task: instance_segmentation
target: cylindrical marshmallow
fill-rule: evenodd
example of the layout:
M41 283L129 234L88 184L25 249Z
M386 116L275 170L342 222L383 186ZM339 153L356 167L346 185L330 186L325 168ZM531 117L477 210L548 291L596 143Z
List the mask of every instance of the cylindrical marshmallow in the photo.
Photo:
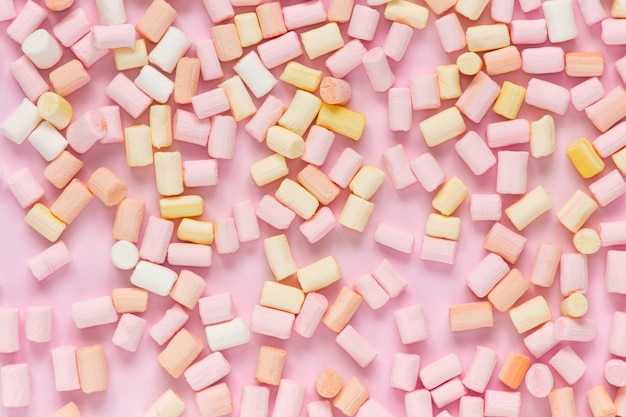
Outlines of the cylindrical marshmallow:
M61 58L63 51L61 46L52 36L49 32L44 29L38 29L28 36L22 43L22 50L27 57L40 69L47 69L52 67L58 63Z

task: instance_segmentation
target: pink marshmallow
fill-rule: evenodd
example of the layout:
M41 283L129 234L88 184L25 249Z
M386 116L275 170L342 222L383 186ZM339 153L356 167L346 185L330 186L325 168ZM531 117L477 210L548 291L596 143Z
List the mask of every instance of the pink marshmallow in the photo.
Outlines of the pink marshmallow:
M208 39L206 40L195 42L196 53L200 61L201 73L203 81L215 80L220 78L224 75L222 70L220 61L219 61L214 43L212 39Z
M356 417L394 417L385 407L372 397L371 397L363 403L359 408Z
M445 180L445 174L436 160L430 153L425 153L410 161L409 165L411 170L424 189L429 192L433 191L441 185Z
M488 124L486 134L487 138L487 142L490 148L503 147L516 144L528 143L530 139L530 123L525 119L516 119L500 122L496 122Z
M549 361L549 363L557 372L569 385L573 385L582 378L586 370L586 366L584 362L573 350L570 346L565 346L556 353Z
M211 265L212 259L212 251L211 246L191 243L181 243L175 242L168 245L167 254L167 261L170 265L175 266L200 267L207 267Z
M432 399L434 403L438 408L442 408L458 400L462 397L467 394L467 391L463 385L458 377L447 382L432 390L431 393Z
M470 200L470 215L472 221L500 221L502 214L502 202L500 194L472 194Z
M601 38L603 42L607 45L621 45L626 44L626 21L623 21L623 19L606 19L601 21Z
M0 306L0 353L13 353L19 351L19 310L16 308L4 307Z
M78 153L85 153L95 145L99 141L105 137L106 133L106 122L103 114L97 109L85 113L69 125L66 132L66 137L70 147Z
M567 110L570 99L570 92L565 88L553 83L535 78L532 78L528 84L524 102L535 107L553 112L562 116Z
M436 73L432 73L414 77L409 79L409 83L412 97L412 106L413 110L438 109L441 105Z
M308 417L333 417L332 407L330 401L326 400L320 401L314 401L307 404L306 407Z
M406 417L430 417L433 415L431 395L429 391L425 389L419 389L414 391L406 393L404 398Z
M607 251L605 279L607 292L612 293L626 294L626 251L620 251L610 250Z
M304 401L306 390L306 385L298 381L287 379L281 379L279 385L272 413L272 417L299 417Z
M382 152L382 157L395 189L403 189L416 182L417 180L413 174L407 157L402 144L397 145L387 149Z
M360 40L356 39L346 43L341 49L340 49L335 52L326 60L325 65L333 76L337 78L343 78L361 64L363 57L367 51Z
M31 395L31 387L28 363L19 363L3 366L0 370L0 385L2 392L2 404L4 407L11 408L25 407L30 405Z
M239 241L243 243L259 239L260 233L258 223L253 204L251 200L245 200L233 205L232 210Z
M333 230L337 223L336 219L330 208L323 206L308 220L303 222L299 227L300 232L304 235L308 242L312 244L317 242Z
M201 360L200 360L189 367L184 373L184 377L191 388L195 391L201 390L215 383L230 373L231 367L229 363L221 352L213 352Z
M273 337L284 340L290 337L295 318L294 314L283 311L265 307L255 304L250 321L250 330L255 333Z
M554 280L558 266L559 266L562 250L559 246L545 242L542 242L538 247L530 277L530 282L536 285L544 287L550 287Z
M107 144L124 142L124 131L121 120L120 107L116 105L112 105L110 106L103 106L98 109L102 116L106 125L106 132L104 137L100 139L100 143Z
M235 151L236 127L236 120L231 116L226 116L218 115L213 118L211 131L210 132L208 142L208 153L212 158L221 159L232 159Z
M350 147L346 147L328 173L328 178L332 180L336 184L343 188L347 187L354 176L363 164L363 157L351 148Z
M500 92L500 88L497 83L490 78L485 72L481 71L474 76L472 81L457 100L456 105L461 112L469 119L476 123L480 122L497 98Z
M44 343L50 341L52 330L52 308L48 306L43 306L39 307L30 307L26 309L25 322L25 336L27 340L38 343Z
M412 109L410 88L404 87L398 87L388 89L388 123L391 131L401 131L405 132L411 129L412 121Z
M524 49L521 53L522 59L522 70L528 74L546 74L562 72L565 67L565 56L562 47L550 46L545 47L529 48Z
M455 143L455 149L461 158L475 175L481 175L494 165L496 164L496 158L491 150L477 133L473 131L469 131L459 140Z
M552 390L554 383L552 373L548 367L541 363L534 363L529 368L526 373L524 381L526 387L530 394L537 398L544 398L548 396Z
M415 238L413 234L404 230L386 223L380 223L377 227L374 236L374 240L379 243L390 248L407 254L412 252Z
M418 304L398 309L394 311L394 316L402 344L410 344L425 340L430 336L429 328L426 316L422 306Z
M91 27L91 24L86 14L82 8L77 8L66 16L55 25L52 30L54 34L64 47L69 47L89 32Z
M9 69L13 77L19 85L28 99L35 102L42 94L50 89L49 85L41 75L39 71L25 55L23 55L15 61L9 64Z
M192 187L213 186L218 183L218 164L217 160L211 159L205 159L203 160L199 160L183 161L183 181L185 187Z
M111 296L103 296L79 302L76 302L71 305L72 320L78 329L82 329L90 327L98 326L116 322L118 319L117 313L112 302Z
M319 293L311 292L306 295L305 299L300 312L296 317L294 324L294 330L301 336L307 338L311 338L315 332L320 323L322 318L328 307L328 302L325 296Z
M109 49L99 49L94 46L92 33L90 32L73 44L70 48L76 57L83 63L87 69L109 53Z
M115 102L135 119L139 117L150 105L152 103L152 99L144 93L127 77L123 73L118 73L105 89L105 94Z
M367 367L374 359L378 355L375 350L349 323L336 337L336 342L341 347L354 359L357 364L363 368Z
M269 413L268 409L269 407L270 390L266 387L260 386L245 386L242 388L241 403L239 414L240 417L268 417Z
M458 376L462 373L462 366L456 354L452 353L437 359L437 360L422 368L420 372L420 380L425 388L431 390L452 379Z
M562 341L589 342L595 339L596 333L597 333L595 320L589 319L575 319L567 317L559 317L554 324L554 335L557 340Z
M203 3L212 22L216 24L224 21L233 17L235 13L233 8L231 4L228 0L203 0Z
M601 1L597 0L578 0L578 4L580 11L587 26L591 26L605 19L606 17L606 13L602 5Z
M92 39L94 46L98 49L132 48L134 49L136 38L135 28L133 24L121 24L117 25L94 25L91 30L92 32Z
M613 222L599 222L598 232L601 238L602 246L604 247L609 246L626 245L626 221L615 221Z
M180 305L174 304L172 307L165 311L165 312L161 319L152 325L149 330L150 337L160 346L164 344L180 330L188 320L189 316Z
M26 38L38 28L44 21L47 17L48 13L47 9L44 8L34 1L30 2L27 1L24 6L6 29L7 35L12 39L19 44L22 44Z
M2 0L0 3L0 22L13 19L16 15L16 11L14 5L13 0Z
M486 296L504 276L508 273L510 269L507 263L498 255L494 253L489 253L479 264L472 269L466 277L466 283L467 285L477 297L482 298Z
M300 56L303 52L297 33L292 31L290 31L282 35L261 44L257 47L257 52L263 63L269 70L283 64Z
M353 9L351 18L348 26L347 33L350 37L363 40L370 41L374 38L380 17L380 13L376 9L360 4L356 4ZM283 8L283 14L285 9Z
M626 183L623 177L617 169L614 169L606 175L590 184L589 187L591 193L601 207L605 206L626 193Z
M566 254L562 254L560 260L560 288L561 294L565 297L570 295L575 292L580 292L585 293L588 288L588 270L587 255L576 253L568 253Z
M402 292L405 290L408 284L404 278L395 270L387 259L383 259L376 268L372 271L372 275L383 288L391 298L395 298Z
M335 139L335 135L332 131L316 125L310 126L310 128L305 141L305 151L301 158L305 162L318 166L323 165Z
M486 390L484 400L485 407L484 412L485 417L519 417L522 402L521 395L519 391L512 392L508 391L492 390Z
M554 336L554 322L548 322L525 337L523 341L527 349L538 359L558 344L560 342Z
M420 256L422 260L444 263L450 265L454 264L454 261L456 253L457 241L449 240L441 238L437 238L424 235L423 237Z
M287 107L283 101L276 97L270 94L256 112L246 124L245 127L246 132L260 143L264 141L269 128L277 123L285 111ZM319 126L312 126L309 132L310 136L313 128Z
M516 45L525 44L541 44L547 41L547 25L545 19L537 19L533 20L512 20L510 24L511 42Z
M416 354L404 353L399 353L394 354L391 370L390 381L390 386L409 392L415 389L417 382L420 360L420 356Z
M626 83L626 56L623 56L623 57L615 61L614 65L616 70L622 81Z
M392 22L392 23L386 36L382 47L386 56L398 63L404 56L412 38L414 30L411 26L397 22Z
M466 395L461 397L459 405L459 417L479 417L483 416L484 410L484 402L483 398Z
M112 339L112 343L117 346L129 352L135 352L142 337L146 326L146 320L140 317L130 313L126 313L121 316Z
M264 195L258 204L256 210L257 217L277 229L282 230L287 229L295 218L296 214L291 210L280 203L272 196L268 195Z
M358 293L367 304L374 310L376 310L386 305L390 298L381 285L373 278L371 274L364 274L355 280L353 287L356 293Z
M73 346L62 346L51 349L51 353L55 382L55 386L56 390L62 392L67 391L71 391L80 389L80 383L78 373L76 358L76 348Z
M614 386L621 387L626 386L626 364L623 360L615 359L611 359L605 363L604 372L605 378L609 384Z
M483 394L491 378L497 362L497 352L489 348L481 346L477 346L471 363L464 376L462 383L467 389Z
M23 208L28 208L40 200L44 196L44 191L32 174L29 168L25 166L12 174L5 179L6 184L18 203Z
M223 293L201 298L198 301L199 314L203 325L209 325L216 324L234 319L234 308L231 293Z
M293 30L318 23L322 23L326 21L326 11L323 2L320 0L313 0L281 7L285 25L288 30Z
M440 41L444 51L448 53L460 50L466 47L467 44L463 27L461 25L460 21L455 13L451 13L439 18L435 22L435 27Z
M235 253L239 248L239 241L234 219L232 218L219 218L214 220L215 240L215 247L218 254L228 254Z
M588 118L596 128L602 132L605 132L622 119L626 113L626 90L620 86L618 86L613 89L604 97L586 108L585 112Z
M195 144L201 146L205 146L207 145L211 128L211 124L209 120L201 120L193 113L178 108L175 113L173 121L173 138L183 142Z
M28 265L31 272L39 282L46 278L71 261L71 257L66 245L61 240L46 249L28 261Z
M191 100L194 111L196 115L199 119L204 119L226 111L230 109L230 105L223 89L219 87L212 90L193 96Z
M602 82L597 77L593 77L586 80L571 88L570 91L570 96L573 107L580 112L592 104L593 104L602 98L606 95Z
M529 153L525 151L499 151L497 156L498 160L497 171L496 191L500 194L522 194L526 193L527 187L527 176Z
M153 216L150 216L144 232L144 235L140 247L140 258L146 260L160 264L164 262L166 258L168 246L172 237L174 229L174 222Z
M376 92L383 92L389 89L393 84L395 80L395 77L390 67L382 47L375 47L364 54L362 58L362 63L373 90Z
M608 157L625 146L626 146L626 122L620 122L596 138L592 143L599 156L606 159Z
M622 357L626 357L626 313L621 311L616 311L613 315L609 336L609 352L614 355Z
M189 270L184 269L179 272L178 277L169 295L173 300L190 309L194 309L198 301L208 286L203 278Z
M514 5L514 0L494 0L491 4L491 19L495 22L505 23L509 23L512 21Z

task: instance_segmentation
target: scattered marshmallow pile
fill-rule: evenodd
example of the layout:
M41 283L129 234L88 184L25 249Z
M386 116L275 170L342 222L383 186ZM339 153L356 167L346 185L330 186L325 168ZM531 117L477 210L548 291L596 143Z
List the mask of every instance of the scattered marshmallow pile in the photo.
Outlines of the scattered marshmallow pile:
M105 393L109 388L111 355L141 350L145 330L158 347L159 378L172 385L143 408L146 417L176 417L185 413L207 417L226 415L287 417L336 415L384 417L401 408L406 416L515 417L551 412L552 417L626 415L626 345L626 313L613 307L603 372L589 368L578 344L597 341L602 326L592 317L590 259L604 247L626 245L626 221L609 217L595 227L588 219L626 194L626 90L605 82L605 54L575 50L582 17L606 46L626 44L626 6L614 0L609 18L598 0L572 4L572 0L520 1L521 12L537 19L513 19L515 6L511 0L492 0L490 17L484 0L426 0L428 8L406 0L377 1L319 0L290 4L252 0L204 0L204 7L190 2L185 13L209 12L210 39L176 27L178 11L165 0L155 0L131 23L123 0L96 0L98 25L88 15L91 5L67 1L25 2L0 0L0 21L8 23L2 49L21 45L22 56L8 65L25 98L18 103L3 104L2 134L14 148L27 140L48 164L40 175L26 159L2 181L24 211L25 225L49 246L30 257L27 267L38 282L63 274L74 260L62 237L72 232L73 223L88 215L93 197L113 211L111 253L90 255L107 258L123 273L127 284L94 297L76 295L68 305L76 329L101 328L102 340L77 347L53 338L53 310L48 306L28 306L24 322L26 340L35 343L60 343L49 348L56 392ZM30 387L37 370L9 358L20 350L20 311L4 299L0 308L0 382L3 408L29 407L38 394ZM409 255L424 268L453 268L461 256L471 267L453 270L465 280L463 301L446 305L448 329L435 328L428 301L407 296L413 283L400 272ZM227 204L210 198L204 190L227 185L217 172L234 164L245 146L255 158L243 171L262 193L232 204L232 215L206 217L206 210ZM265 270L225 292L213 292L207 271L222 258L235 257L262 238ZM425 344L443 334L466 335L508 325L516 344L514 350L499 352L485 340L471 338L472 357L465 368L453 342L424 362ZM370 233L382 254L377 262L352 278L327 240ZM377 216L377 207L401 202L418 181L434 212L418 221L425 227L416 250L415 233L402 218ZM400 65L412 65L404 57L434 25L439 44L425 45L454 56L452 64L433 64L434 70L401 80ZM105 166L90 166L82 161L110 145L131 171L150 167L158 200L130 197L145 185ZM577 188L561 202L532 172L555 160L562 147ZM381 369L371 370L384 360L363 317L362 300L374 312L391 320L401 345ZM625 251L607 250L604 292L626 294ZM367 106L354 99L386 93L387 123L381 130L394 144L375 136ZM295 363L289 371L291 348L315 346L316 379L299 378ZM570 103L595 133L595 138L558 136ZM89 109L73 102L98 76L110 77L103 92L108 104ZM486 224L480 255L469 260L460 251L467 223ZM325 361L325 347L315 340L335 340L349 366ZM255 372L237 368L236 351L254 345ZM47 415L77 417L89 397L82 396ZM161 318L148 326L149 299L169 297L175 304L156 313ZM236 302L247 284L259 291L256 305L246 308ZM404 400L372 390L368 383L383 378ZM413 137L401 144L408 131L432 150L410 159ZM382 46L375 45L381 15L390 22ZM465 165L451 171L441 163L443 150ZM537 224L558 224L560 236L541 236ZM522 260L530 241L529 228L541 237L534 253ZM626 59L619 59L608 69L626 80ZM495 170L495 184L476 186L489 170ZM310 248L309 262L299 262L295 249ZM353 72L364 71L368 84L351 82ZM588 374L593 384L581 391L576 384ZM94 70L109 60L118 72ZM363 157L365 146L374 148L380 158ZM561 84L578 77L583 81L568 89ZM243 383L232 378L231 369L247 378ZM47 192L40 176L60 192ZM526 111L538 116L532 121L518 116ZM338 155L332 166L325 161L333 153ZM311 344L291 344L298 336Z

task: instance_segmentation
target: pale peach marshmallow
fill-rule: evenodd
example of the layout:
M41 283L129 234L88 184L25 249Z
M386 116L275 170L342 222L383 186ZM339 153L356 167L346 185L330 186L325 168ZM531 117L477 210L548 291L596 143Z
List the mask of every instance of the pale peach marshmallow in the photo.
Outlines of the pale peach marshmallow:
M626 389L625 387L620 387L618 389L614 399L615 405L617 409L617 415L619 415L624 414L626 405L625 401Z
M382 154L385 165L388 171L395 189L402 189L416 182L417 181L411 170L410 165L402 144L399 144L391 148L384 150Z
M555 322L555 328L554 333L556 339L562 341L589 342L595 339L596 333L597 333L595 320L591 319L560 317Z
M61 193L53 203L50 208L50 210L54 215L67 224L70 224L92 199L93 195L84 183L78 179L74 178L66 188Z
M532 353L535 358L539 358L556 346L560 342L554 336L554 322L548 322L524 338L523 341L527 349Z
M175 283L169 295L173 300L190 309L193 309L205 290L207 285L204 279L190 270L181 270Z
M396 271L387 259L383 259L372 272L372 275L383 288L391 298L395 298L402 292L405 290L408 284L404 278Z
M500 87L484 72L480 71L476 75L455 104L462 113L471 120L477 123L481 121L500 93Z
M218 87L223 89L227 97L230 107L232 115L236 121L242 120L256 113L257 109L241 78L237 75L236 75L220 83Z
M240 417L268 417L269 413L269 400L270 392L267 387L259 386L245 386L242 388L241 401L239 412Z
M533 363L527 371L524 379L526 388L533 397L540 398L546 398L552 390L554 381L551 371L547 366L541 363Z
M125 240L133 243L137 243L139 239L139 234L143 219L146 202L145 201L131 198L124 198L118 205L114 222L112 235L115 240Z
M498 163L497 168L496 191L500 194L513 194L517 195L526 193L527 187L527 179L528 161L529 153L525 151L500 151L497 153ZM488 141L489 139L489 130L488 132Z
M165 312L161 319L152 325L149 330L149 335L157 344L161 346L177 333L184 325L187 321L189 317L188 315L180 305L174 304L172 307L165 311Z
M333 415L330 401L326 400L318 401L309 402L306 406L307 413L309 417L332 417Z
M277 83L276 79L273 75L263 64L259 56L255 51L251 51L240 59L233 67L233 69L240 77L256 98L261 98L270 92Z
M341 377L337 371L331 369L327 369L319 374L315 381L315 385L316 391L319 396L323 398L327 398L331 399L337 396L341 390L343 386L343 382Z
M15 363L17 364L6 365L0 368L0 386L2 393L2 405L7 408L16 408L30 406L31 396L31 384L28 364L24 363Z
M416 387L420 361L420 356L416 354L404 353L394 353L389 382L391 386L409 392L413 391Z
M433 237L425 235L423 237L420 258L425 260L443 263L453 265L456 253L457 242L451 240Z
M26 166L13 173L5 179L7 186L19 204L23 208L27 208L33 205L43 197L44 193L43 189L36 180L27 166Z
M285 363L287 351L279 348L267 346L260 346L255 374L256 380L262 383L270 385L278 386L281 381L281 377Z
M134 118L138 118L150 105L152 103L152 99L138 88L134 83L123 74L120 73L111 81L105 89L105 94L114 101Z
M28 266L32 273L39 282L46 278L71 261L71 256L65 244L61 241L54 244L30 259L28 261Z
M626 112L622 106L624 106L626 102L626 91L621 86L617 86L604 97L593 104L585 108L585 113L594 126L599 130L604 133L623 118Z
M255 45L262 41L263 37L257 15L255 12L248 12L246 13L239 13L234 16L234 23L236 27L239 39L242 47L246 47Z
M527 240L525 237L517 233L496 221L486 236L483 242L483 246L484 248L501 256L508 262L514 264L523 250Z
M202 79L206 81L211 80L215 80L223 77L223 73L213 39L207 39L195 43L196 53L200 62L200 64Z
M189 243L181 243L176 242L168 244L167 255L167 260L170 265L175 266L200 267L207 267L211 265L212 261L212 250L210 246L201 244Z
M12 19L16 16L16 11L14 5L13 0L4 0L1 5L0 8L3 12L0 12L0 21L4 21Z
M573 9L572 0L554 0L542 4L543 13L546 20L548 33L548 38L551 43L559 43L574 39L578 36L578 31Z
M331 203L340 193L340 189L320 170L316 166L309 164L297 174L298 182L322 204L327 205Z
M377 355L376 350L351 325L348 325L337 335L336 340L337 344L345 350L359 366L363 368L367 367L374 359ZM334 404L337 408L336 404L342 396L341 391L335 399ZM349 380L342 390L346 389L346 388L350 382Z
M272 196L264 195L258 204L256 210L257 217L275 228L280 230L287 229L294 219L296 215L293 211L282 204Z
M545 19L541 18L542 19L526 20L512 20L510 24L511 38L512 43L517 45L522 44L541 44L547 41L547 24Z
M110 255L113 265L117 268L123 270L129 270L134 268L139 261L139 250L135 244L131 242L122 240L114 243L111 248Z
M521 52L522 60L522 71L528 74L544 74L557 73L563 71L565 68L564 52L562 48L554 46L545 46L547 47L527 48Z
M273 308L279 310L289 312L295 314L299 313L305 297L304 293L298 288L292 286L269 280L264 282L261 293L259 304L265 307Z
M607 293L617 293L622 294L626 293L626 276L624 276L624 267L626 264L626 252L622 251L611 250L607 251L606 266L605 280Z
M587 368L584 362L574 351L570 346L565 346L556 353L549 361L549 363L557 372L569 385L573 385L582 378Z
M626 183L623 177L617 169L614 169L606 175L590 184L589 189L592 195L601 207L603 207L609 204L616 199L626 193Z
M380 15L379 11L364 5L356 4L353 9L351 18L348 26L347 33L350 37L363 40L370 41L373 39L377 28ZM285 8L283 8L283 15L285 12ZM310 2L313 3L320 3L318 2ZM288 24L287 24L288 28L290 29Z
M345 285L340 291L333 303L329 307L324 314L321 321L330 329L338 333L345 328L345 327L356 312L361 303L362 299L360 295Z
M497 253L490 253L475 267L470 272L466 278L466 283L475 295L480 298L485 297L502 278L508 273L510 269L507 263Z
M129 352L135 352L142 337L146 324L146 320L140 317L130 313L124 313L121 317L118 323L112 339L113 344Z
M200 60L197 58L182 57L178 62L176 68L176 73L174 83L174 101L178 104L188 104L192 102L192 97L197 95L198 85L200 74Z
M567 296L575 292L579 292L586 293L588 286L588 264L586 255L577 253L568 253L566 254L562 254L560 260L560 291L563 296Z
M231 370L231 366L221 352L213 352L189 367L184 373L184 377L191 388L195 391L199 391L213 384L229 374Z
M483 393L494 371L497 361L497 352L489 348L481 346L477 346L471 363L464 376L462 383L467 388L478 393Z
M568 76L573 77L594 77L601 76L604 71L604 56L602 53L586 52L571 52L565 54L565 70Z
M273 337L284 340L289 339L295 318L295 314L287 312L261 306L262 305L255 305L250 320L250 331L262 335Z
M493 417L497 416L508 417L519 417L520 415L522 400L520 391L513 392L496 390L486 390L484 400L485 407L484 412L484 417Z
M161 296L167 296L177 278L177 274L173 270L158 264L142 260L140 260L136 266L130 278L130 283L138 287L142 288Z
M494 322L493 315L493 309L491 303L487 301L480 301L478 302L472 302L449 307L449 327L451 332L464 331L488 327L493 327Z
M51 349L51 353L55 382L55 386L56 390L62 392L80 389L80 384L76 359L76 348L73 346L61 346Z
M481 137L475 131L470 131L461 138L455 145L455 149L461 158L475 175L481 175L494 165L496 164L496 159L492 152Z
M235 16L235 14L232 4L227 0L203 0L203 3L211 21L216 24L222 22Z
M512 45L507 47L485 53L483 57L487 73L490 75L497 75L511 72L519 70L522 64L520 53L516 46Z
M177 15L176 11L170 4L163 0L154 0L146 10L137 23L136 28L137 32L142 35L143 38L155 43L159 41L174 21Z
M37 100L39 96L50 89L49 85L41 75L37 69L26 55L22 55L21 57L9 64L9 70L14 78L17 82L28 99L32 101Z
M128 313L143 312L147 310L148 296L148 292L145 290L137 288L114 288L112 291L112 300L115 310L119 313Z
M268 264L273 274L277 281L280 281L296 273L298 268L292 256L288 241L285 234L280 234L264 239L263 245Z
M535 78L533 78L529 81L525 97L526 103L535 107L553 112L560 115L565 114L569 105L570 99L569 91L565 88L553 83Z
M12 39L19 44L22 44L26 38L38 28L44 21L48 15L48 11L35 2L32 3L26 2L24 6L10 24L6 28L7 35Z
M466 45L466 40L464 31L458 18L455 13L451 13L439 18L435 22L435 26L437 31L438 37L445 52L449 53L463 49Z
M100 345L87 346L89 347L80 348L76 350L76 360L81 390L87 394L104 391L108 388L109 383L108 379L107 366L104 353L104 348Z
M514 268L493 288L488 295L488 299L497 310L504 312L511 308L523 295L529 289L529 283L518 269Z
M552 416L558 417L573 416L577 416L574 393L572 387L564 387L562 388L556 388L551 391L548 397Z
M172 390L168 389L151 405L145 413L143 417L178 417L183 413L186 408L185 402ZM62 416L65 417L73 417L71 416Z
M623 360L615 359L611 359L605 363L604 370L605 379L613 386L621 387L626 386L626 364Z
M43 121L32 131L28 137L28 140L31 144L47 162L54 159L62 153L68 145L68 141L59 132L51 122Z
M171 73L174 69L179 59L182 58L191 45L191 41L187 35L182 31L172 26L170 26L161 39L155 46L149 54L148 57L149 62L167 73Z
M257 47L258 54L266 68L271 69L288 62L300 56L303 52L301 44L296 33L292 31L290 31L274 39L264 42ZM261 27L263 31L263 25L261 21Z
M183 373L199 355L203 348L203 344L199 338L184 328L177 332L170 341L165 349L161 351L157 357L158 362L173 378L179 378Z
M418 304L401 308L394 311L394 316L402 344L410 344L425 340L430 336L430 331L425 313L421 305Z
M224 90L219 87L212 90L196 95L191 98L191 102L195 113L198 118L203 119L207 118L226 111L231 108ZM177 109L177 114L182 110Z
M71 306L72 319L77 328L80 329L107 324L116 322L118 319L117 313L113 305L111 296L104 296L73 303Z
M617 124L604 133L598 136L592 143L594 148L600 157L605 158L615 153L621 149L626 145L626 122L622 122Z
M259 22L264 39L274 38L284 34L287 32L282 12L282 6L280 2L276 1L259 5L255 10L259 20Z
M411 392L407 392L404 397L404 402L406 414L407 417L433 417L433 412L432 399L429 391L425 389L418 389Z
M586 401L594 417L599 417L616 415L617 409L605 386L602 385L589 389L586 394Z
M397 227L386 223L380 223L377 227L373 237L375 241L383 245L404 253L412 253L414 241L415 238L413 234Z
M0 133L10 140L17 144L22 144L29 135L41 121L42 119L38 111L37 106L25 97L21 102L8 116L0 125Z
M315 332L322 318L328 307L328 302L325 296L316 292L312 292L307 294L299 314L296 317L293 328L296 333L306 338L311 338Z
M70 48L74 54L87 69L97 62L109 53L110 49L97 49L94 45L91 30L89 33L73 44ZM56 72L57 70L52 71Z
M277 123L287 108L285 104L280 99L270 94L245 126L246 132L260 143L264 140L269 128ZM312 126L308 136L312 135L311 131L316 126Z
M92 173L88 180L87 185L90 191L97 197L107 206L111 206L119 204L125 197L128 186L120 180L112 171L105 167L101 167Z
M622 21L622 19L604 19L601 24L602 31L601 32L601 38L603 42L607 45L621 45L626 44L626 27Z
M205 389L195 394L195 400L198 407L200 417L214 417L226 415L232 413L234 408L233 407L232 398L230 390L226 383L221 383Z
M200 120L194 113L177 108L173 120L173 139L184 142L195 144L201 146L207 146L211 128L211 124L210 120Z
M410 42L413 36L414 29L410 26L399 22L392 22L392 23L386 36L382 46L384 52L386 56L397 62L399 62L404 56Z
M472 221L498 221L501 219L502 211L502 207L501 196L498 194L472 194L470 201L470 213Z
M239 241L234 219L230 217L228 218L219 218L214 220L215 238L215 247L218 254L226 254L235 253L239 248Z
M103 106L98 109L102 116L107 127L105 135L100 141L100 143L107 144L124 142L124 134L121 120L120 107L116 105L112 105L110 106Z
M539 295L509 310L509 315L514 326L519 334L521 334L551 320L552 316L548 304L543 296Z
M320 240L330 232L334 228L337 223L335 216L328 207L321 207L310 219L302 223L299 228L301 232L310 243L315 243Z

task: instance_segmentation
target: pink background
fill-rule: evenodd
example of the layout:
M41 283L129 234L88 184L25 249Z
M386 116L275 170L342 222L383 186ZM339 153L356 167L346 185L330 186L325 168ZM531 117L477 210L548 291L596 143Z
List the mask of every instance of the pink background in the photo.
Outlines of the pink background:
M287 342L253 333L251 343L223 352L233 369L225 379L231 389L237 416L243 386L256 384L254 373L259 345L280 346L288 351L283 377L299 380L307 385L306 403L320 399L313 390L316 376L326 368L336 369L345 380L354 375L361 379L374 397L396 416L404 416L403 392L387 384L394 352L419 353L422 366L454 351L467 370L477 343L499 351L498 365L488 389L508 390L496 377L508 352L517 351L530 356L506 314L495 312L495 328L456 333L448 331L448 307L477 300L464 284L465 275L487 254L481 243L492 222L471 222L468 198L454 214L463 219L455 266L421 261L420 248L432 196L417 183L403 190L395 190L388 178L371 201L377 206L363 234L338 226L325 238L311 246L297 230L302 219L296 219L287 233L294 258L300 267L330 254L336 258L344 275L340 282L321 291L332 302L340 288L372 270L386 257L410 284L405 292L375 313L364 302L350 323L377 349L378 357L363 370L334 341L335 334L322 325L310 341L294 333ZM140 416L167 388L172 388L188 403L184 416L198 415L193 393L182 377L175 381L154 360L161 348L145 333L136 353L128 353L110 343L115 324L78 331L71 320L70 305L75 302L110 294L113 288L129 286L130 272L116 270L110 262L111 232L115 211L95 198L61 236L72 254L72 263L40 283L29 272L26 261L50 245L22 221L25 212L0 181L0 305L20 307L22 326L25 308L35 305L49 305L54 308L53 337L49 343L39 344L26 341L21 327L20 352L0 355L0 365L25 362L31 366L32 405L21 409L0 408L0 417L47 416L70 400L75 401L85 416ZM348 107L368 115L366 131L358 143L339 135L322 170L327 172L347 145L363 155L365 164L384 168L380 153L400 142L411 159L431 151L449 177L456 175L466 183L471 193L495 193L495 166L481 177L474 176L453 150L455 139L433 149L426 148L417 123L436 111L413 113L413 128L407 133L393 133L387 128L386 93L373 93L362 66L346 77L353 87L353 98ZM585 116L571 107L565 116L554 116L557 126L557 149L554 155L538 160L530 158L528 190L542 184L552 196L555 208L523 231L529 242L516 265L528 278L537 246L543 241L560 244L565 254L574 251L570 233L557 221L555 213L577 188L586 191L591 180L582 180L564 154L567 145L583 135L592 140L599 134ZM602 369L608 358L608 332L613 311L619 310L624 296L606 294L604 280L606 248L589 257L589 317L597 320L598 336L592 343L570 343L587 364L587 373L574 387L579 415L591 415L583 397L590 388L604 383L612 396L616 390L605 382ZM248 322L264 281L272 278L260 241L242 244L236 255L214 255L212 267L191 269L207 279L207 295L229 292L233 295L237 315ZM238 124L237 149L233 160L219 160L219 184L214 187L187 189L186 194L200 194L205 200L204 221L231 215L231 205L247 198L257 203L264 194L273 194L278 183L256 188L248 172L249 164L272 153L245 133L242 122ZM111 385L107 391L89 395L80 392L60 393L55 390L49 349L63 345L86 346L97 343L104 345ZM129 185L128 197L146 199L146 216L159 214L153 167L130 168L125 165L123 144L99 145L80 157L86 165L77 177L84 181L100 166L107 166ZM435 16L432 12L426 30L416 32L403 62L390 62L396 77L395 86L407 86L409 77L434 72L436 65L454 63L459 53L445 55L434 30ZM6 176L27 165L47 192L41 203L49 206L60 193L41 176L46 163L27 141L22 146L0 139L0 162ZM621 47L606 47L600 41L600 24L587 28L575 4L579 33L578 39L560 44L566 51L604 51L607 64L601 79L607 91L621 83L611 63L622 56ZM76 115L111 102L102 91L116 73L111 53L88 69L93 81L69 97ZM0 120L4 120L24 96L8 70L8 64L22 55L19 46L4 34L9 22L0 22L0 39ZM428 340L410 345L401 345L392 311L413 304L423 304L432 334ZM174 25L185 31L193 41L207 39L212 25L200 1L171 0L179 15ZM409 256L375 244L372 233L382 221L415 233L415 249ZM522 384L522 416L546 416L549 412L548 400L532 398ZM586 225L595 228L600 221L623 219L624 197L595 213ZM150 296L148 312L140 315L153 325L173 303L169 297ZM556 319L561 298L557 280L551 289L531 287L522 300L541 294L547 298ZM206 148L175 142L171 149L181 151L185 160L207 158ZM126 1L128 21L135 23L149 4L148 0ZM376 7L382 15L375 40L363 44L368 48L381 45L391 23L382 18L383 6ZM569 88L583 80L560 74L538 77ZM493 77L499 84L508 79L525 86L531 77L520 72ZM484 136L487 123L504 119L490 112L479 126L466 120L467 126ZM289 103L295 88L280 82L271 92ZM206 341L198 313L194 310L186 327ZM92 1L77 0L73 8L83 7L93 23L99 21ZM546 113L524 104L518 117L536 120ZM330 206L337 217L349 193L345 191ZM68 12L51 13L43 26L48 30ZM298 61L324 70L325 56L311 63L303 54ZM124 126L148 122L146 113L135 121L123 113ZM262 238L281 233L260 221ZM516 5L515 18L541 18L541 10L524 15ZM291 179L305 165L300 161L289 162ZM219 81L200 82L199 93L216 87ZM539 360L545 363L565 344L561 343ZM555 388L568 385L555 373ZM504 208L519 197L503 196ZM223 65L226 77L233 75L230 63ZM445 408L456 416L458 402ZM61 63L74 58L67 48ZM480 22L489 23L489 7ZM527 144L506 149L528 150ZM133 80L139 70L125 72ZM284 65L271 71L278 77ZM452 100L443 103L442 109L454 105ZM25 1L15 0L18 12ZM605 173L615 167L609 159ZM271 404L277 389L271 386ZM341 25L345 41L347 24ZM462 77L464 88L471 78ZM196 56L193 47L186 56ZM206 346L201 357L210 353ZM462 17L464 28L470 23Z

